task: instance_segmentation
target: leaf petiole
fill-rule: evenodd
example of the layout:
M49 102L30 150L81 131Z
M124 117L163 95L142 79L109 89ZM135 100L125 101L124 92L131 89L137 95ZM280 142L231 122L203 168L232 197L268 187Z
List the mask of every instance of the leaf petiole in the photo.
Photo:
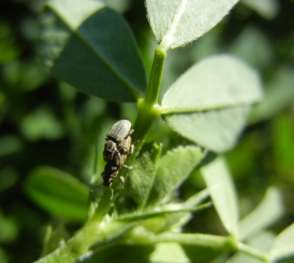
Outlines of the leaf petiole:
M135 132L134 136L137 143L136 152L138 153L144 143L144 139L150 128L156 119L160 116L160 112L158 109L158 100L160 91L160 87L162 76L164 64L167 54L165 50L160 47L155 49L154 58L147 88L146 95L144 98L139 99L137 104L138 108L138 115L134 127Z

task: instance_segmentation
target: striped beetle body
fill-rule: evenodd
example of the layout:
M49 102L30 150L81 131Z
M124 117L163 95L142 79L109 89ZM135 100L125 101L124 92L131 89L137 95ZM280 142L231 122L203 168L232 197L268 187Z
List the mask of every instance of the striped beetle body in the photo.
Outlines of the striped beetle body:
M110 186L114 178L118 175L119 171L124 164L128 156L133 150L132 140L131 136L133 132L132 126L130 121L126 120L120 120L114 124L107 135L103 154L105 162L106 160L106 165L104 171L102 175L103 177L104 185Z
M118 143L124 140L132 133L131 122L127 120L120 120L113 125L111 129L107 135L107 139L113 140Z

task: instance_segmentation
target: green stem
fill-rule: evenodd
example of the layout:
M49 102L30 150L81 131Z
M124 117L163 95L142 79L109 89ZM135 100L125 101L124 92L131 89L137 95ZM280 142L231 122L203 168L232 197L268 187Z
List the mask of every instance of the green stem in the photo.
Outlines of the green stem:
M160 90L160 85L162 77L164 63L166 56L166 51L159 47L155 49L154 58L151 71L147 90L146 94L145 101L146 104L151 106L158 103L158 99Z
M131 232L128 236L126 243L130 244L153 245L164 242L165 243L178 243L184 245L212 248L221 252L240 252L244 253L261 261L261 262L268 263L270 262L267 255L247 245L239 242L234 238L230 236L226 237L213 235L204 234L174 233L170 233L155 235L147 231L143 231L139 229Z
M153 245L164 242L165 243L178 243L184 245L189 245L203 247L207 247L215 249L222 251L231 251L231 243L229 238L220 236L201 234L196 234L170 233L158 235L153 234L148 232L138 231L133 231L126 242L130 244Z
M245 244L241 243L239 243L238 247L239 251L248 255L255 258L260 260L261 262L268 263L269 261L268 257L263 253L258 250L255 249Z
M150 75L147 89L145 98L138 101L138 116L134 126L135 133L134 138L137 144L136 151L138 153L143 145L146 135L150 129L151 126L154 122L160 115L158 108L158 100L160 91L160 87L162 76L164 63L166 56L166 51L159 47L155 51L154 58Z
M164 209L156 211L152 211L137 213L130 214L123 216L118 217L117 220L119 221L123 221L130 222L135 221L144 220L148 219L162 216L167 215L181 213L185 213L198 212L211 207L211 203L206 203L193 208L184 208L168 209Z
M132 232L128 233L127 232L135 227L136 223L132 224L128 224L121 222L115 221L99 224L93 221L88 223L77 232L73 237L50 254L35 262L36 263L72 263L76 262L78 258L88 253L93 246L97 249L113 242L120 242L121 244L136 245L155 245L159 243L178 243L184 245L212 248L221 252L243 252L265 263L270 262L267 256L261 252L245 244L239 242L230 236L228 237L204 234L174 233L166 233L157 235L145 230L141 228L135 228Z
M77 261L80 257L88 253L94 245L98 247L113 242L118 239L124 234L131 229L135 225L131 224L126 224L116 222L102 223L100 224L95 221L90 221L85 225L69 240L66 243L62 244L55 250L51 253L35 262L36 263L73 263Z

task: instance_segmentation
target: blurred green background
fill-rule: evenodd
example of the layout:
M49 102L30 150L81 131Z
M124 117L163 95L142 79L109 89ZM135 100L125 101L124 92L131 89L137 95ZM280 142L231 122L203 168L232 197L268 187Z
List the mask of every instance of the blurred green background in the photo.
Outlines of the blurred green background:
M120 105L85 96L66 84L52 79L42 60L45 51L42 41L56 37L50 28L50 21L42 16L41 12L43 1L39 0L0 1L0 192L0 263L13 262L30 262L38 257L41 251L44 234L48 225L60 226L65 222L43 210L30 199L26 186L26 180L32 170L41 165L52 166L68 172L87 184L91 182L94 151L94 143L98 140L98 151L102 151L104 134L113 121L122 118L134 119L136 115L134 105ZM242 0L229 16L219 25L195 43L179 50L170 52L165 69L163 89L167 88L178 76L194 63L207 56L218 53L231 53L242 58L259 71L265 87L265 101L256 107L248 126L235 150L227 154L230 166L239 194L242 215L254 207L271 184L281 188L285 196L286 215L275 227L278 231L292 222L294 217L294 19L294 1L286 0ZM107 4L124 14L135 34L148 72L152 59L152 52L155 45L154 39L148 25L143 0L106 0ZM193 221L186 227L193 231L199 229L217 232L221 231L218 220L214 212L202 212L200 220ZM203 188L203 183L196 172L190 177L181 190L183 197ZM149 139L165 142L166 134L172 133L160 123L152 129ZM67 231L72 231L77 227L78 223L66 222ZM98 169L102 169L98 161Z

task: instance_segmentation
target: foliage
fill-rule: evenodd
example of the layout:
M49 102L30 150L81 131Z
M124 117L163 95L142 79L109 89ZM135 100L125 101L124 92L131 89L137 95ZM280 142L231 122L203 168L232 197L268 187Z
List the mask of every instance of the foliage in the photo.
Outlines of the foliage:
M1 125L0 148L0 262L150 262L155 263L212 262L275 262L293 259L294 249L292 200L293 196L293 68L289 61L294 57L292 32L280 23L292 21L293 2L234 0L205 1L171 0L146 0L145 7L142 1L118 0L104 0L65 1L52 0L46 1L12 2L4 5L7 11L0 20L0 86L0 121ZM101 175L104 169L103 151L106 135L115 120L128 118L133 124L134 133L132 137L135 149L111 186L103 186ZM147 11L148 23L141 18Z

